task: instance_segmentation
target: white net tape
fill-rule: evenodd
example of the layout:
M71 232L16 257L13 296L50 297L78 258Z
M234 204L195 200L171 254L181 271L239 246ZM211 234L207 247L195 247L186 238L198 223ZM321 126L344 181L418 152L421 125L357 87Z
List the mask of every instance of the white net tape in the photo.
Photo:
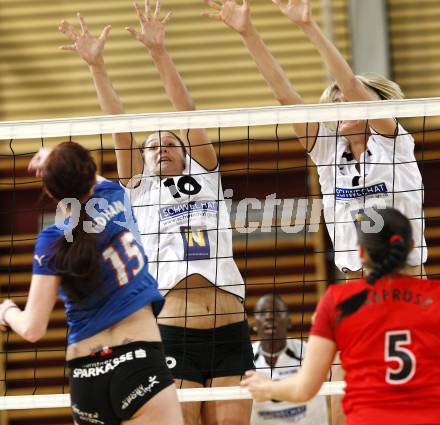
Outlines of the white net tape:
M70 407L70 398L69 394L49 394L47 395L17 396L8 396L0 397L0 410L34 409L43 408L53 408ZM240 387L219 387L215 388L204 388L182 389L177 390L179 402L213 401L211 400L234 400L251 399L250 393L247 390ZM344 382L325 382L318 395L322 396L337 395L342 395L345 384Z
M134 114L58 119L18 121L0 123L0 140L11 139L26 139L97 134L167 130L197 128L217 128L315 122L325 122L343 120L440 116L440 98L363 102L342 102L331 104L317 104L252 108L244 109L240 108L182 112Z

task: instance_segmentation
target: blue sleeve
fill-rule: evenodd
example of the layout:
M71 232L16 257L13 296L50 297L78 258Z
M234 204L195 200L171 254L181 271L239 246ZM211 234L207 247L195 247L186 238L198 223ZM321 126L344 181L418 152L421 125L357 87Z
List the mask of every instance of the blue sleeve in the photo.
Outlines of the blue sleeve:
M108 203L114 206L117 211L117 215L112 215L112 217L107 224L108 228L112 228L119 232L128 230L128 231L132 232L138 242L141 243L140 234L137 223L128 194L126 192L121 186L113 182L107 181L101 184L100 189L104 191L103 194ZM96 195L100 194L96 191Z
M43 230L38 236L35 246L33 259L32 272L33 274L46 275L58 275L52 264L48 264L48 261L55 252L53 246L59 237L63 236L63 233L58 230L55 226L52 226Z

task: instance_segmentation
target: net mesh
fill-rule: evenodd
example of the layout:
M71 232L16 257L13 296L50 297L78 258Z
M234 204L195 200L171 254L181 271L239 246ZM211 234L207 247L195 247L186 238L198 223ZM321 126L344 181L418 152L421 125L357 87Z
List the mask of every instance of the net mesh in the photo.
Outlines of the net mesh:
M277 107L154 114L148 114L0 123L0 150L2 199L0 233L2 298L13 298L20 307L24 307L31 274L32 255L37 232L54 220L54 203L41 196L41 179L29 175L26 170L30 158L41 146L52 147L61 141L75 140L92 151L101 175L117 182L115 153L110 135L114 133L130 133L140 142L149 132L206 127L219 157L223 193L230 218L233 237L234 259L244 279L246 290L245 306L251 331L254 327L254 310L258 299L264 294L280 294L288 306L291 325L288 337L299 341L302 355L302 344L307 338L313 312L328 283L345 278L334 267L334 250L325 227L322 213L322 197L314 164L293 135L291 123L328 122L396 117L415 140L415 155L424 185L424 205L418 205L419 215L413 219L421 220L424 212L426 227L425 234L430 251L426 269L430 276L436 276L440 269L436 246L440 231L438 220L440 215L436 179L437 164L440 160L440 98L396 101ZM63 306L58 302L52 315L47 335L35 344L28 343L10 331L3 335L1 355L2 370L0 408L7 409L69 406L66 362L66 330ZM180 401L250 397L245 390L231 387L226 389L181 390ZM342 393L341 382L323 388L322 394ZM252 330L252 339L257 342L258 336ZM395 163L388 163L388 167L395 169Z

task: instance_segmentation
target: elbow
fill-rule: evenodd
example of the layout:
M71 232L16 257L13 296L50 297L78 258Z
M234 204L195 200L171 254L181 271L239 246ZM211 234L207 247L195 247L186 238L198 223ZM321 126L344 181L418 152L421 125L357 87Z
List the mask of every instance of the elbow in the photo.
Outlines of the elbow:
M23 338L29 342L34 343L40 340L46 333L46 326L30 326L29 328L25 329L22 335Z
M291 93L287 90L281 90L279 91L274 93L276 100L282 105L293 105L302 103L301 99L300 99Z
M296 104L287 96L276 96L276 98L279 104L282 105L291 105Z
M300 393L297 403L305 403L309 401L316 396L316 391L313 391L306 389L305 388L301 395Z
M295 388L295 391L291 394L291 398L290 402L295 403L302 404L307 402L314 398L319 390L319 386L317 389L312 387L308 388L307 385L303 385Z
M186 99L186 101L181 103L181 104L176 103L175 106L176 110L181 111L194 111L196 110L196 106L194 100L193 102L192 98L188 98L190 99Z
M188 110L196 110L196 105L193 99L191 98L190 97L188 104Z

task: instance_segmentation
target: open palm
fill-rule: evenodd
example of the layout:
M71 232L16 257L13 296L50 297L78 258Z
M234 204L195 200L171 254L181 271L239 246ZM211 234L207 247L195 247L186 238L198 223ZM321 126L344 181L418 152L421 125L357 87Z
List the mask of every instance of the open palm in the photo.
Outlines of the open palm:
M150 1L146 0L145 3L145 13L141 10L137 3L133 3L139 19L141 30L137 31L131 27L127 27L126 30L147 47L151 49L155 47L164 45L165 35L165 28L172 16L172 12L168 12L164 19L160 20L160 0L156 0L156 6L154 14L151 10Z
M210 7L217 12L211 13L203 13L203 15L209 18L222 21L230 28L239 33L244 34L251 24L250 15L250 10L248 0L244 0L241 5L234 0L204 0L206 4L210 6Z
M48 157L51 152L51 149L42 147L39 150L32 158L28 166L28 172L33 173L38 177L42 177L45 163Z
M75 51L86 62L90 65L92 65L102 58L103 53L106 40L111 29L110 25L106 26L102 31L99 37L93 37L90 33L83 17L79 13L78 16L80 23L81 31L80 31L67 21L63 20L60 24L59 29L65 36L73 42L73 44L59 47L64 50Z
M280 9L282 13L295 23L299 25L309 23L311 20L311 8L309 0L290 0L286 3L282 0L272 0Z

